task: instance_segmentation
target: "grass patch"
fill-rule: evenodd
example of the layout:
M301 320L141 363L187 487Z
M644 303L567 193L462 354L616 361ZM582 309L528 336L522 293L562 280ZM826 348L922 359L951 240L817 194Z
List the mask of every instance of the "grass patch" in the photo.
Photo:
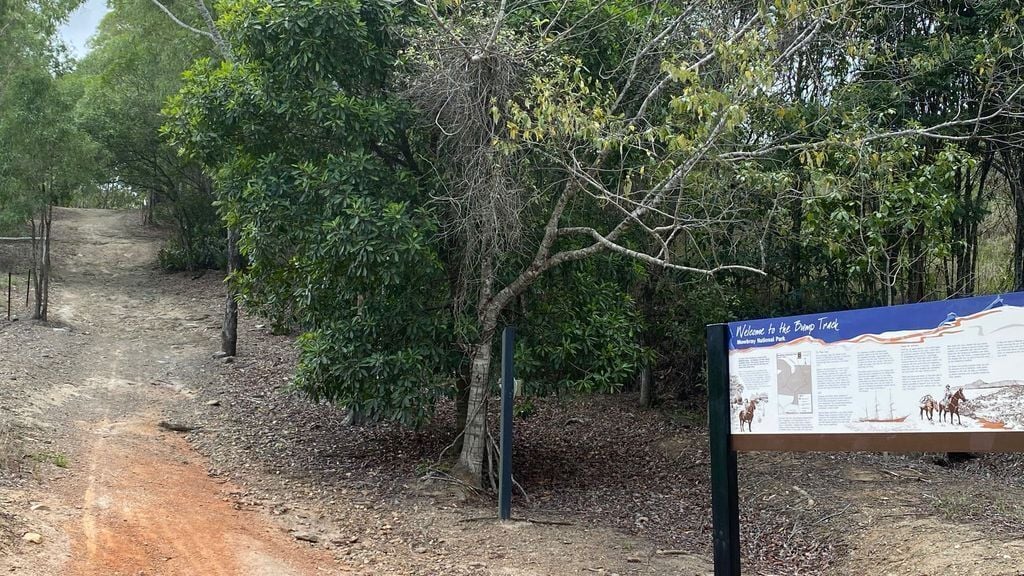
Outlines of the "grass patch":
M936 510L945 520L957 522L993 523L1007 527L1024 528L1024 507L1020 506L1021 495L1015 491L1008 490L1002 491L993 490L990 486L985 489L975 489L959 486L944 490L933 503Z
M62 453L56 453L42 452L31 455L31 459L38 463L49 463L60 468L68 468L70 463L68 457Z

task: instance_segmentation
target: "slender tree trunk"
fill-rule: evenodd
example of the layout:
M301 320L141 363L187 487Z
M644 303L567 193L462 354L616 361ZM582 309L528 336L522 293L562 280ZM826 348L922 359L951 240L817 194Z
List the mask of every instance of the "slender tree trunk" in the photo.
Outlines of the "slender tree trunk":
M42 268L43 286L42 302L41 309L40 320L46 320L49 313L50 303L50 239L53 228L53 205L47 205L43 213L45 214L43 228L44 232L43 245L43 264Z
M150 225L154 224L154 208L157 196L154 191L150 190L147 195L146 208L143 219L143 225Z
M31 220L31 233L32 269L34 272L32 282L33 282L34 294L32 319L41 319L41 306L42 302L41 289L41 249L42 221L40 221L38 228L34 216Z
M977 289L977 272L980 223L984 213L986 199L985 190L988 173L992 164L994 155L992 150L988 149L984 153L982 161L976 170L965 168L962 173L958 170L954 183L960 204L960 216L955 218L953 227L954 251L954 292L949 295L961 297L973 295Z
M1024 153L1004 147L1001 151L1003 168L1011 193L1016 217L1015 228L1015 236L1012 254L1013 287L1015 291L1024 290Z
M968 294L973 295L977 293L978 287L978 270L980 242L980 228L985 213L987 200L986 193L986 186L988 178L994 159L994 153L991 146L987 146L983 158L977 180L977 190L972 202L972 217L969 228L969 237L970 257L968 267L969 278L968 289Z
M921 302L925 299L926 285L927 263L926 255L922 253L921 249L926 233L923 224L919 224L909 242L908 251L911 261L909 267L909 275L906 298L906 302L911 303Z
M642 313L643 325L640 332L640 345L646 349L654 348L656 339L652 325L658 312L655 307L655 288L660 279L663 272L662 268L649 265L639 291L638 298ZM653 406L654 400L654 392L653 367L649 364L641 367L639 378L640 397L639 402L640 407L647 409Z
M232 275L241 268L241 258L238 246L239 234L238 230L229 228L227 232L227 271L229 277L227 281L225 311L222 329L222 352L230 356L235 356L237 352L237 334L238 312L237 293Z
M1011 187L1014 198L1014 203L1016 215L1015 232L1015 238L1012 255L1013 255L1013 286L1015 291L1020 291L1024 290L1024 182L1018 182L1016 185Z
M885 306L894 306L894 288L895 280L893 276L892 264L893 258L887 249L882 251L885 264L884 276Z
M489 320L483 324L478 342L474 346L471 362L466 424L463 433L462 449L455 472L459 478L477 487L482 482L483 462L487 440L487 404L489 393L489 381L492 357L493 340L496 329L496 320Z

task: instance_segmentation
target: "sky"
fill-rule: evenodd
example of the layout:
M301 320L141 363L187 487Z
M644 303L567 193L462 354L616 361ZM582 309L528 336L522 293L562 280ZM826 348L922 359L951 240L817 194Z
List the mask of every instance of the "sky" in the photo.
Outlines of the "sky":
M72 54L77 58L84 56L89 50L87 44L88 40L95 32L101 20L108 10L105 0L86 0L69 18L68 22L60 28L59 34L70 48Z

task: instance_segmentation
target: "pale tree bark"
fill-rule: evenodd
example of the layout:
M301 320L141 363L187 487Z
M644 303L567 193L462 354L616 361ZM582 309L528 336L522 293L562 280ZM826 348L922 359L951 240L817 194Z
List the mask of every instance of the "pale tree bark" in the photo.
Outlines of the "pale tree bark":
M35 294L33 308L32 319L46 321L48 316L48 303L51 263L50 251L51 247L52 213L52 206L48 205L40 210L39 215L38 226L35 217L30 220L31 231L32 268L34 272L32 281Z
M487 444L487 406L490 388L490 377L493 342L496 324L492 323L491 327L486 325L472 352L466 422L463 432L462 452L455 472L464 480L473 485L480 485L483 475L483 462Z
M49 291L51 275L51 249L52 227L52 215L53 205L47 205L44 211L44 232L43 249L42 272L42 298L40 319L46 321L48 317Z
M215 21L210 10L203 0L195 0L195 3L204 21L210 37L223 57L230 62L234 62L234 54L216 26Z
M35 217L33 216L30 221L31 228L32 276L32 280L34 293L32 319L40 319L41 315L41 294L40 263L41 261L40 254L42 227L41 221L38 227L37 226Z

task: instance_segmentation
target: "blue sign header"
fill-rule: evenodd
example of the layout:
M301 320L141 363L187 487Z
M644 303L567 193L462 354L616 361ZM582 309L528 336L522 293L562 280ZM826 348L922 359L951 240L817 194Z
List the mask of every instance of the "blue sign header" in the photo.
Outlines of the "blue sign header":
M864 335L875 335L895 331L916 331L936 328L954 323L957 319L1002 306L1013 306L1024 307L1024 292L1011 293L932 302L775 318L732 322L728 324L730 333L729 348L733 350L774 346L807 337L830 343L848 340Z

